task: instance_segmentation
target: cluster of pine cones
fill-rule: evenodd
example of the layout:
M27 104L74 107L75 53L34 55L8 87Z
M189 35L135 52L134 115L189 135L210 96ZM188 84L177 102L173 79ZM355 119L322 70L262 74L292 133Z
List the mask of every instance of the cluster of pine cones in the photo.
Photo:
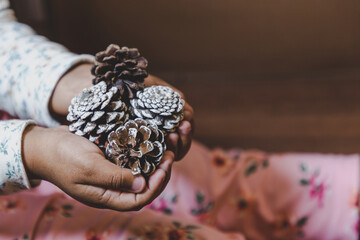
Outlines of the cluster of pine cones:
M92 75L94 75L93 86L88 89L84 89L79 95L72 99L67 120L71 123L68 129L76 134L87 138L98 146L105 154L107 158L122 167L131 169L133 174L151 175L159 164L166 149L165 138L167 134L176 130L183 118L184 101L179 94L168 87L162 86L144 87L144 80L148 75L146 70L147 60L141 56L138 50L134 48L120 47L112 43L106 50L96 54L95 63L91 70Z

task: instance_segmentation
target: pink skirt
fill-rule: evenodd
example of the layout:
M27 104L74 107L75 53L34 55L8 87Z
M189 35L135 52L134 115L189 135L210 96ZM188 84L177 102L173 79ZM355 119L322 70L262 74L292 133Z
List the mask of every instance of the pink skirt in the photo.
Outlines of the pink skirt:
M120 212L91 208L73 200L52 184L43 181L38 188L6 196L0 196L0 239L94 239L151 240L167 240L204 239L208 240L253 239L265 240L274 239L302 239L347 240L358 239L359 229L359 174L360 164L359 155L307 154L290 153L284 154L270 154L259 151L246 151L237 149L228 151L220 149L210 150L195 141L186 158L174 164L171 180L162 194L148 206L137 212Z

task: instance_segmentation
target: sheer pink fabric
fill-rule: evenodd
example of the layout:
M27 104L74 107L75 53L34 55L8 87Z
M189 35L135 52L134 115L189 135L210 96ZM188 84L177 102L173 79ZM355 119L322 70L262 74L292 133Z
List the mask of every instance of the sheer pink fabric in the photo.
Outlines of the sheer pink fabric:
M210 150L195 141L186 159L174 164L172 177L165 191L151 204L139 212L119 212L90 208L68 197L53 185L44 182L38 188L8 196L0 197L0 239L29 238L39 239L124 239L129 240L160 239L210 239L258 239L357 239L359 219L357 204L359 199L359 155L307 154L268 154L263 152L237 150L225 151L221 149Z

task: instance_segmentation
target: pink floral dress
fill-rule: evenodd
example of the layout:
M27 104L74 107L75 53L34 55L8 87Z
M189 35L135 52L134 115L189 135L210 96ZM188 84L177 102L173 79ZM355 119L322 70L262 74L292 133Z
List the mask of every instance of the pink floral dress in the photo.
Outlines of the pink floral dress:
M119 212L90 208L70 198L50 183L44 182L37 188L6 196L0 197L0 239L92 239L150 240L225 239L315 239L324 240L339 239L350 240L358 238L359 224L359 155L303 154L290 153L286 154L268 154L263 152L238 150L225 151L221 149L210 150L195 141L187 157L174 165L171 180L163 193L149 205L139 212Z

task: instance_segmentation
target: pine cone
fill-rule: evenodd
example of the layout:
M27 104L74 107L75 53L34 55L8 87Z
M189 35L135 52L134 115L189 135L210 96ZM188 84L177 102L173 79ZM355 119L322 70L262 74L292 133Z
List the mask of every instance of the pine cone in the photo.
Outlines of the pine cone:
M105 82L101 82L88 89L84 89L82 93L72 99L69 109L69 113L67 116L67 121L72 122L69 126L69 130L78 135L86 137L91 141L97 144L100 148L104 149L105 143L107 139L107 133L114 129L128 120L129 116L126 105L121 99L120 93L116 87L111 87L107 92L107 86Z
M132 117L138 117L146 119L151 122L155 124L166 133L174 132L179 125L182 120L184 116L183 112L183 108L185 103L180 94L176 92L169 87L163 86L151 86L153 87L146 88L142 91L137 92L137 98L131 99L130 102L131 105L130 110Z
M164 142L164 136L161 130L159 130L157 126L143 119L137 118L138 119L126 121L126 123L110 133L108 137L108 144L106 148L106 156L116 164L122 167L131 169L134 175L142 173L146 176L151 175L160 162L163 154L166 149L166 146Z
M135 92L144 88L144 80L148 75L146 68L148 63L146 59L140 55L138 49L134 48L120 47L114 44L108 46L106 50L96 54L95 58L96 62L90 72L96 77L93 80L93 85L103 81L109 86L118 86L120 93L126 99L135 97Z

